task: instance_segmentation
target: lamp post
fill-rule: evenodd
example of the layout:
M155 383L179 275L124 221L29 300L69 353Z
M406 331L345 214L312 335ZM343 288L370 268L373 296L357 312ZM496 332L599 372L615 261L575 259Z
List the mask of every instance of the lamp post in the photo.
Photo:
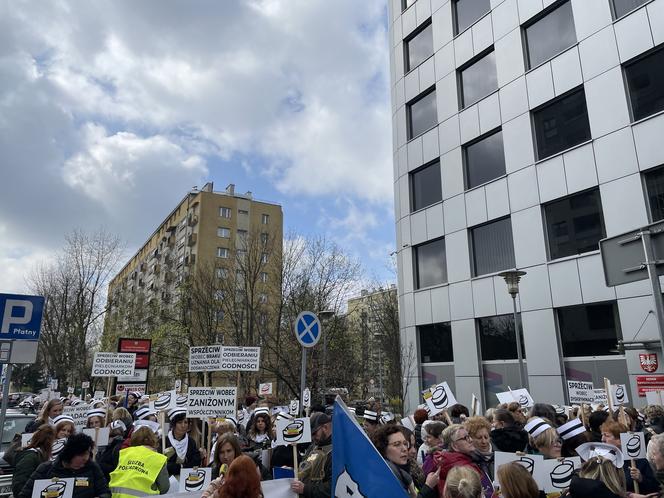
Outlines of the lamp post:
M327 339L328 335L326 331L322 331L323 337L323 361L322 382L323 400L323 404L325 404L326 384L327 358ZM321 325L327 324L330 318L334 315L334 311L330 310L322 310L324 311L319 311L318 315L321 321Z
M516 298L519 292L519 282L522 276L526 275L527 272L516 269L500 273L499 276L503 277L507 285L507 289L513 300L513 308L515 335L517 349L517 353L519 365L519 377L520 387L524 387L528 388L528 382L525 370L521 346L520 321L519 317L517 313Z

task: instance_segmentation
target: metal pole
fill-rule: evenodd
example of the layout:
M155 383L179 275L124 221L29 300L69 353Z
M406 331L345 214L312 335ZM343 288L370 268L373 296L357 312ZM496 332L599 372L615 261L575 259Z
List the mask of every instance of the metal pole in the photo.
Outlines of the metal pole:
M327 334L323 334L323 361L322 382L323 400L323 404L325 404L326 386L326 380L327 358ZM322 328L322 323L321 326Z
M299 401L300 413L302 409L302 407L305 387L306 385L306 368L307 352L307 348L302 347L302 362L301 366L300 389L300 394Z
M512 294L513 302L513 310L514 320L515 336L517 348L517 353L519 365L519 381L520 387L528 388L527 377L525 373L522 351L521 346L521 339L519 318L517 313L516 298L516 294Z
M5 378L2 391L2 401L0 411L0 430L4 431L5 420L8 403L9 389L13 366L12 368L12 364L7 364L5 371Z
M662 291L656 269L656 264L651 237L651 231L645 230L640 233L642 241L646 260L644 264L646 265L652 289L659 334L662 348L664 352L664 302L662 298Z
M380 400L382 404L384 396L383 385L382 364L382 349L380 343L378 348L379 358L379 378Z

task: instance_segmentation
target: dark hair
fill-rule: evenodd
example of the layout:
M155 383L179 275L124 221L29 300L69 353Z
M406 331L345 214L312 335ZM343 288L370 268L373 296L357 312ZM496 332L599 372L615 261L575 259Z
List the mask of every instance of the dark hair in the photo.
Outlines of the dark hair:
M510 410L502 408L494 410L493 414L494 420L504 423L508 427L514 426L516 422L513 414Z
M451 418L457 417L457 418L461 416L462 414L466 416L467 418L469 415L469 411L467 407L461 404L458 403L453 405L449 408L449 413Z
M233 447L236 458L242 454L242 452L238 438L234 434L230 433L224 433L218 438L215 446L214 457L214 464L217 468L221 466L221 459L220 455L223 445L229 444Z
M389 442L389 436L399 433L403 433L400 426L394 425L383 425L376 429L371 438L374 445L381 455L384 457L386 456L386 452Z
M413 417L416 424L421 424L428 419L428 414L426 410L421 408L420 408L416 410L415 411Z
M86 453L90 453L94 446L94 442L91 437L83 433L77 433L70 436L67 440L62 451L59 456L62 461L68 463L75 457Z
M44 456L43 460L48 460L51 455L52 446L56 436L54 428L45 423L39 427L34 433L27 447L28 449L33 448L41 450L41 456Z
M544 418L553 423L556 421L556 413L554 408L552 405L544 403L535 403L531 409L529 414L529 418L536 417Z
M404 436L407 441L410 442L411 438L411 436L414 437L414 433L410 428L403 426L397 424ZM390 424L385 424L388 425Z
M434 421L427 423L423 430L430 436L435 438L440 439L443 431L447 426L445 423L438 421Z
M256 469L256 464L248 455L242 455L233 460L224 479L224 483L219 492L220 498L258 498L262 496L261 491L260 476Z
M590 436L588 432L584 432L567 439L563 439L561 450L561 457L573 457L578 456L576 448L582 444L590 441Z
M261 412L257 414L252 418L250 426L247 431L251 439L257 434L256 429L256 423L261 417L264 421L266 426L265 430L265 434L272 438L272 424L270 416L266 413Z
M596 411L592 413L591 412L588 422L590 430L594 432L600 432L600 427L606 420L609 416L608 412L600 411Z
M170 427L171 429L179 422L185 419L186 419L186 413L180 413L182 414L178 414L171 419L169 421Z

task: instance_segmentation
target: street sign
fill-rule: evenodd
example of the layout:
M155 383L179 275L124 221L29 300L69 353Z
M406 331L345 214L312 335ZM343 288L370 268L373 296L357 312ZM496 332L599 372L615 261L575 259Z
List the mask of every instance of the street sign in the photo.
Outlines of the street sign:
M39 339L40 331L45 299L40 296L34 296L10 294L0 294L0 339L9 340L30 340L35 341Z
M298 341L303 347L309 348L315 346L319 340L322 334L322 328L319 319L313 312L307 311L303 311L298 316L295 322L295 334Z

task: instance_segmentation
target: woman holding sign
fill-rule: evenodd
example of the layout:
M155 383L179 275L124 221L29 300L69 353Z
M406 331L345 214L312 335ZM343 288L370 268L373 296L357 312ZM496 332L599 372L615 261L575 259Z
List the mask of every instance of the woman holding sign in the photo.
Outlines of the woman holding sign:
M39 465L49 460L51 456L51 450L55 437L55 431L51 426L43 425L34 433L27 447L16 455L14 472L12 478L12 491L14 496L18 496L20 492L30 476Z
M186 417L186 409L179 407L168 411L170 427L166 440L166 447L163 453L168 457L167 467L169 475L179 475L182 467L189 468L197 467L201 466L201 455L195 440L188 435L189 425L189 421Z
M53 425L53 419L63 413L64 405L60 399L52 399L43 405L40 415L37 419L29 423L26 427L26 432L31 433L37 430L42 424L49 424Z

